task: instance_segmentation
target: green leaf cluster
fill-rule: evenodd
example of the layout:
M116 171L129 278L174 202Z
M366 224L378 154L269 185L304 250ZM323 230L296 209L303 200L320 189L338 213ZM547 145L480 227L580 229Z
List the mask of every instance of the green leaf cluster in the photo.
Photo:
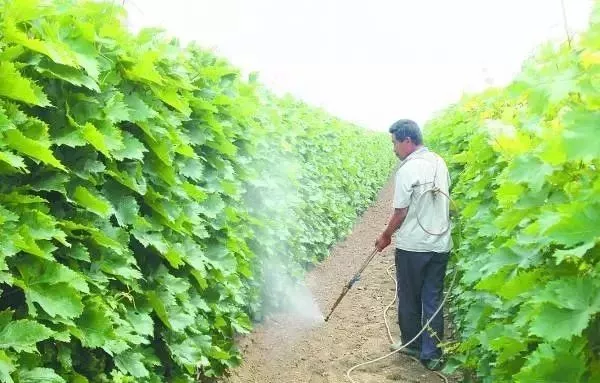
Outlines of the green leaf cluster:
M123 9L111 2L63 0L0 0L0 382L101 382L182 382L217 376L241 360L233 338L248 331L265 310L285 298L277 288L264 283L264 269L275 259L286 265L284 272L298 277L301 267L325 258L330 246L347 233L357 215L370 203L392 169L394 160L387 135L368 132L289 97L276 97L253 78L245 79L229 63L194 45L183 47L159 30L145 30L134 36L125 28Z
M600 146L598 139L600 128L600 4L596 3L589 30L570 43L545 45L524 64L522 71L509 86L466 97L439 115L426 126L426 134L431 145L448 159L454 181L453 196L459 206L462 231L453 266L459 274L458 286L454 289L452 313L460 334L454 359L481 382L588 382L600 380L600 198Z

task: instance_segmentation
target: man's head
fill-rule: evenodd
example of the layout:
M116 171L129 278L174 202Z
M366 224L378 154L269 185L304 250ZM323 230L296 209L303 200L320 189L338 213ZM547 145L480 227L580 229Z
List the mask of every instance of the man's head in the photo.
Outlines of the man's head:
M403 160L423 144L421 131L416 122L408 119L401 119L396 122L389 128L394 146L394 151L399 158Z

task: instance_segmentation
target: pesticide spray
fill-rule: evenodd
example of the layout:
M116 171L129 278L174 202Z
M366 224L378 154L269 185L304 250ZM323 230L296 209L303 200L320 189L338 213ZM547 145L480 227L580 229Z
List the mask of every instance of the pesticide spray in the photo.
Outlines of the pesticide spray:
M294 318L294 322L301 327L310 327L323 323L323 315L310 290L299 277L296 277L290 273L290 264L284 265L280 259L275 259L268 262L263 265L263 282L266 288L271 289L279 294L283 299L279 299L276 306L272 307L266 307L268 314L275 312L282 314L286 314Z

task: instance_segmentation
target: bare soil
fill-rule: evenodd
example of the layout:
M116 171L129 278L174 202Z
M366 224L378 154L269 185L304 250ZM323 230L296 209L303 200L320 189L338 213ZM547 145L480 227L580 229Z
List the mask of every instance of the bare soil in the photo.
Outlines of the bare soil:
M384 323L383 310L393 300L395 293L394 282L385 271L393 264L393 246L389 246L382 254L377 255L363 273L361 278L348 293L328 322L318 321L309 324L304 320L297 320L296 316L284 313L272 315L256 327L252 333L240 339L239 344L245 361L222 382L231 383L285 383L289 382L320 383L348 382L346 371L357 364L388 354L390 341ZM306 282L323 314L327 314L346 283L360 267L373 248L375 239L385 227L391 212L393 192L393 184L391 180L380 192L377 199L358 220L351 234L333 248L329 257L306 275ZM351 377L357 383L413 382L436 383L443 382L442 378L422 366L418 361L400 354L394 354L386 359L354 370ZM395 305L388 312L388 322L395 340L399 334Z

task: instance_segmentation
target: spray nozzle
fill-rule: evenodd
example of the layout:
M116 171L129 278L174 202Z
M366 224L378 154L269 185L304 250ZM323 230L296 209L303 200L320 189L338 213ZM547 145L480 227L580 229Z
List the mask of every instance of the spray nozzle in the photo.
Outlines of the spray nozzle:
M356 282L360 281L360 275L359 274L355 275L349 282L349 285L347 286L352 287Z

